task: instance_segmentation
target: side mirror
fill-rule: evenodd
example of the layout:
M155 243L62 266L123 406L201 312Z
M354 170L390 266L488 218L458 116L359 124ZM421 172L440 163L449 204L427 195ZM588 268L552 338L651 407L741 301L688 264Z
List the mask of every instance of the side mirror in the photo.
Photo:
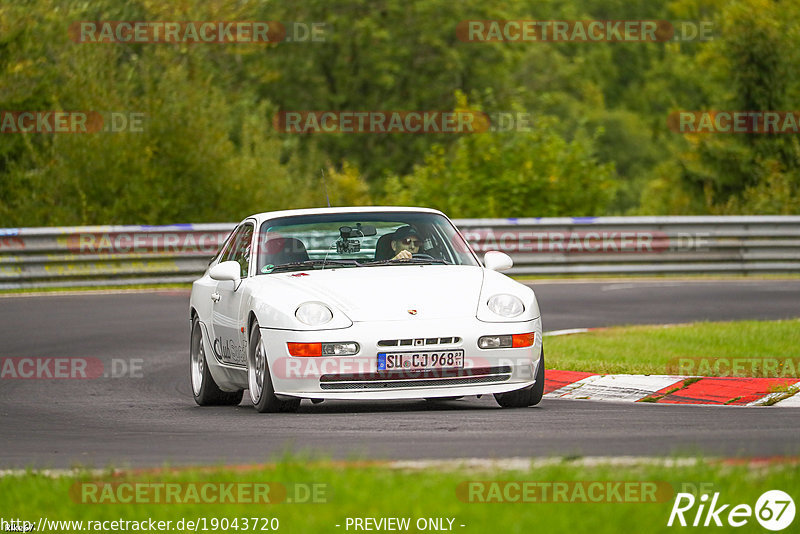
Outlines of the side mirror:
M511 257L503 252L495 251L488 251L484 256L484 264L487 269L495 271L502 271L510 269L513 265L513 261Z
M241 267L239 263L235 261L225 261L213 266L209 271L209 276L213 279L219 281L224 281L229 280L234 282L234 289L238 286L240 279Z

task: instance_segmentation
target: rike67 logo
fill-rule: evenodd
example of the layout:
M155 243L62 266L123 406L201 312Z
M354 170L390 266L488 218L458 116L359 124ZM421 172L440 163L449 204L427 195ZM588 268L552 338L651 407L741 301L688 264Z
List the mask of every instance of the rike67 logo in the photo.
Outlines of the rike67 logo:
M720 502L720 492L715 492L709 501L709 494L703 493L698 499L692 493L677 493L668 521L667 526L691 526L696 527L723 526L740 527L746 525L754 516L758 523L766 529L773 531L780 531L785 529L793 522L796 510L794 501L791 496L780 490L770 490L762 494L755 503L755 507L745 504L732 505Z

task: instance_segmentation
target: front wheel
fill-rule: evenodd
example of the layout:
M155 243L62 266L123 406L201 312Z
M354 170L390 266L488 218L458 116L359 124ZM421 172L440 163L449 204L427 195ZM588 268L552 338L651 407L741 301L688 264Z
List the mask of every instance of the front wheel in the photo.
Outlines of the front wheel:
M525 407L537 405L541 400L544 392L545 370L544 354L542 349L536 375L535 384L530 388L493 395L501 407Z
M248 381L250 396L253 404L257 411L261 413L292 412L296 411L300 404L300 399L281 400L275 395L269 369L266 352L263 346L259 327L256 322L252 328L248 352Z
M209 370L202 338L202 332L199 320L195 315L192 321L190 352L190 373L193 395L196 403L201 406L237 405L242 401L243 391L233 392L222 391L214 381Z

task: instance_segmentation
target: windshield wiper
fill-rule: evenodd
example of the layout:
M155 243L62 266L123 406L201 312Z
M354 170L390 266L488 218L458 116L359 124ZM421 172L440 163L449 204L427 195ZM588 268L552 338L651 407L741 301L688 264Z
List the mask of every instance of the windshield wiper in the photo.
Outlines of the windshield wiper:
M322 260L316 259L314 260L310 260L299 262L294 262L275 266L270 272L294 270L305 270L312 269L316 266L322 266L323 268L326 266L361 266L356 260Z
M362 266L374 266L391 264L392 265L401 265L408 264L413 265L436 264L450 265L450 263L442 259L428 258L412 258L408 259L396 259L380 260L363 263Z

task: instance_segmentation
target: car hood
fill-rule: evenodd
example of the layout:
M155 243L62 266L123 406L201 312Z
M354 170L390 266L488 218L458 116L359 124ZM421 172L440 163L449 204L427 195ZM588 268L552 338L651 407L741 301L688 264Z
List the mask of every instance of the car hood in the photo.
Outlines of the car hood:
M266 284L268 280L271 288L263 287L266 291L265 297L272 301L283 294L288 299L294 300L292 307L307 301L319 301L336 307L354 322L375 321L408 320L411 315L424 319L464 317L474 317L479 299L483 278L483 269L479 267L432 265L408 265L349 268L272 274L256 277Z

